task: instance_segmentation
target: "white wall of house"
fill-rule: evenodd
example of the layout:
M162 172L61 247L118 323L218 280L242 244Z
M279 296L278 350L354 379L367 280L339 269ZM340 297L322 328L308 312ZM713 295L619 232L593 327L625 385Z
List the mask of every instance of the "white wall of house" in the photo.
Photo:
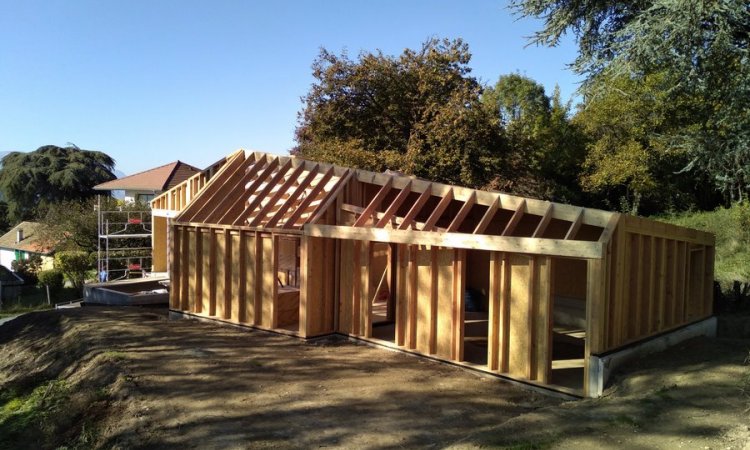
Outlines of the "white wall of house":
M124 190L124 201L127 203L133 203L139 200L143 203L147 203L151 201L157 195L152 191L144 191L128 190Z
M16 250L8 249L0 249L0 265L12 270L12 262L16 260ZM39 270L49 270L54 268L54 259L52 256L42 255L42 264ZM30 258L30 253L24 252L20 252L24 260Z

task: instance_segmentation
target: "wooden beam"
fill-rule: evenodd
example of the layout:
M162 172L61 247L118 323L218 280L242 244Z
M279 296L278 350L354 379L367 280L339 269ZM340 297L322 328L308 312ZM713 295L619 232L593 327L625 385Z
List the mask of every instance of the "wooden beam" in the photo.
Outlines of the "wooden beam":
M457 231L469 213L476 202L476 192L473 192L470 196L462 206L454 219L450 224L447 229L448 232L453 232Z
M554 207L551 202L548 207L538 225L532 235L532 237L542 237L543 234L552 218L552 215Z
M259 185L253 191L247 190L245 196L248 193L254 197L252 201L250 201L243 210L232 223L232 225L238 225L245 221L247 215L254 211L262 202L288 171L291 166L291 160L287 160L265 184L265 186L259 191L256 190L261 186Z
M210 183L197 193L188 206L183 211L180 217L183 217L189 221L193 221L195 217L200 214L213 198L215 193L224 187L220 182L219 177L215 177ZM244 155L238 154L229 162L220 169L222 173L244 166L246 161ZM255 162L253 159L249 161Z
M278 188L275 194L271 197L267 203L255 216L248 225L252 227L260 225L262 221L278 202L292 185L297 181L304 169L304 164L299 164L289 176L287 180Z
M297 221L305 211L305 210L316 198L333 175L334 171L332 166L323 176L316 185L300 204L289 219L287 219L282 228L293 228Z
M303 228L303 234L311 236L366 241L389 242L410 244L431 245L443 247L484 250L492 250L516 253L535 254L579 258L602 258L604 245L598 242L580 241L567 241L563 240L522 237L475 235L463 233L430 232L418 230L397 230L328 225L306 224Z
M575 239L575 237L582 224L584 213L584 208L581 208L579 213L575 220L573 221L564 238L566 240L571 240Z
M282 205L272 217L265 225L266 228L271 228L275 227L279 220L283 218L289 209L297 200L308 187L318 173L319 165L315 165L295 189L287 200Z
M526 201L523 199L516 209L513 215L509 221L506 225L500 236L507 236L511 235L520 221L526 209Z
M431 188L429 184L414 204L410 209L398 229L405 230L409 228L414 221L414 219L418 214L431 195Z
M433 212L428 219L424 226L423 231L430 231L434 229L435 225L442 215L445 210L453 199L453 191L451 188L440 201Z
M500 206L500 197L498 196L492 204L488 208L480 221L477 225L472 234L483 234L489 225L496 214Z
M348 170L338 178L338 180L327 195L325 202L321 203L316 210L311 216L310 223L317 223L336 199L340 193L354 175L354 171Z
M257 162L250 170L237 186L239 194L228 197L228 201L232 203L228 207L224 208L224 214L216 220L213 220L214 223L224 223L225 219L229 223L233 222L235 217L244 209L244 205L247 200L246 193L255 191L265 180L269 176L270 176L279 164L279 159L275 158L264 167L258 167L256 170ZM249 181L250 185L244 190L242 180L246 186ZM255 179L252 181L254 175Z
M393 218L400 207L409 195L411 191L411 180L400 192L386 210L383 216L377 222L375 226L378 228L382 228Z
M381 188L375 196L370 202L362 214L355 222L353 226L356 227L360 227L364 225L372 216L375 211L383 201L385 197L391 189L392 185L392 181L393 177L391 175L389 182L383 184Z

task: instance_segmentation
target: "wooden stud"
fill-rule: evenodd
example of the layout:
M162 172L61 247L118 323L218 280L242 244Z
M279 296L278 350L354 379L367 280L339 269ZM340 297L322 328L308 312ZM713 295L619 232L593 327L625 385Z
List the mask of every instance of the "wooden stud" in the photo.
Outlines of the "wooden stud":
M466 251L462 249L453 250L454 255L453 264L453 303L454 307L453 336L453 351L452 358L456 361L463 361L464 357L464 335L465 313L465 291L466 269Z
M321 203L311 216L309 223L318 223L321 218L325 215L330 206L340 198L340 194L343 189L354 176L354 172L348 169L345 174L340 177L327 195L327 199ZM338 224L338 221L334 222ZM337 209L336 213L338 213Z
M489 305L488 320L488 368L493 371L499 370L500 357L501 307L502 286L501 282L502 256L501 252L491 252L490 258L489 285L489 292L488 301Z
M353 226L358 227L364 226L369 220L383 201L385 197L390 191L392 187L392 181L393 177L390 177L390 181L382 185L381 189L378 192L365 209L361 216L356 220Z
M375 226L378 228L382 228L388 223L389 223L408 196L411 191L411 180L399 193L395 199L391 203L386 210L384 214L377 222Z
M495 216L497 212L500 207L500 197L498 196L492 203L488 208L480 221L477 225L472 234L483 234Z
M249 195L255 197L250 202L248 198L248 203L239 215L233 220L232 225L239 225L245 222L248 215L255 211L257 207L261 204L263 200L268 200L267 196L288 171L291 167L291 160L289 160L281 166L280 166L274 175L266 182L264 187L258 191L259 186L252 190L248 190Z
M516 209L514 213L509 221L506 225L501 234L501 236L510 236L513 232L520 221L525 212L527 207L526 200L522 200Z
M323 190L325 186L334 174L332 167L323 176L318 183L307 195L300 203L292 214L285 222L282 228L286 229L293 228L301 216L306 212L306 208L312 203Z
M453 199L453 191L449 190L446 195L442 198L426 222L422 230L427 232L432 231L435 227L435 225L449 205Z
M553 210L554 206L551 202L548 207L532 235L532 237L542 237L548 225L552 218Z
M257 175L254 172L255 178L250 181L250 173L253 172L257 164L251 167L247 175L242 181L249 180L238 186L238 192L231 196L228 196L227 203L220 212L224 213L217 219L211 222L223 224L231 224L244 209L244 206L248 199L247 195L256 191L258 188L277 168L279 163L279 158L273 159L261 169Z
M266 224L266 228L274 228L279 221L284 217L289 209L305 191L318 173L319 165L316 164L308 173L306 176L295 189L289 197Z
M535 350L533 354L534 371L532 375L533 379L541 383L548 384L550 375L552 356L552 327L553 323L552 312L552 268L553 260L549 257L536 257L534 268L535 272L534 282L533 312L532 317L534 322L533 335L533 346Z
M286 193L293 184L297 182L304 169L304 164L299 164L292 172L284 183L279 187L274 195L272 195L265 205L253 218L249 223L249 226L254 227L259 226L262 222L273 209Z
M574 239L582 224L583 219L584 215L584 210L585 209L581 208L579 213L574 221L573 221L564 238L566 240L572 240Z
M409 228L420 211L431 195L431 185L430 183L420 195L418 199L410 209L401 224L398 228L400 230L405 230Z

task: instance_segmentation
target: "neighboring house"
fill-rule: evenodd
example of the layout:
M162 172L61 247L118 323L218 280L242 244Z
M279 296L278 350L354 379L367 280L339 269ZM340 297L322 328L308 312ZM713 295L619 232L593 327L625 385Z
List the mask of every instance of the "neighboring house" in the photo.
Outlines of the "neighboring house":
M168 164L100 184L93 188L101 191L124 190L124 201L130 203L136 202L148 203L161 193L174 187L202 170L178 160Z
M21 288L24 284L24 280L18 275L7 268L0 265L0 306L10 301L18 301L19 295L21 291Z
M48 270L53 268L53 255L54 249L43 245L40 241L38 231L42 224L35 222L24 221L17 225L0 238L0 265L10 269L13 261L24 259L28 259L33 255L37 255L41 256L42 262L41 270Z

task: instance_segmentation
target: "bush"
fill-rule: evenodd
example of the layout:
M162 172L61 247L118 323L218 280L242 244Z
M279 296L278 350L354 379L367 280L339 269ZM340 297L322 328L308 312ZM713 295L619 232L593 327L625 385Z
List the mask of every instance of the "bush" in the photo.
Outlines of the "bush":
M55 269L38 272L38 281L39 285L44 286L49 286L50 290L54 291L58 291L63 288L64 282L64 277L62 271Z
M88 272L93 268L94 264L92 257L88 252L82 251L63 251L55 253L55 265L73 285L79 292L82 292L84 283Z
M24 279L25 284L37 284L37 275L41 266L42 262L41 256L37 255L33 255L26 259L15 260L11 262L11 269Z

